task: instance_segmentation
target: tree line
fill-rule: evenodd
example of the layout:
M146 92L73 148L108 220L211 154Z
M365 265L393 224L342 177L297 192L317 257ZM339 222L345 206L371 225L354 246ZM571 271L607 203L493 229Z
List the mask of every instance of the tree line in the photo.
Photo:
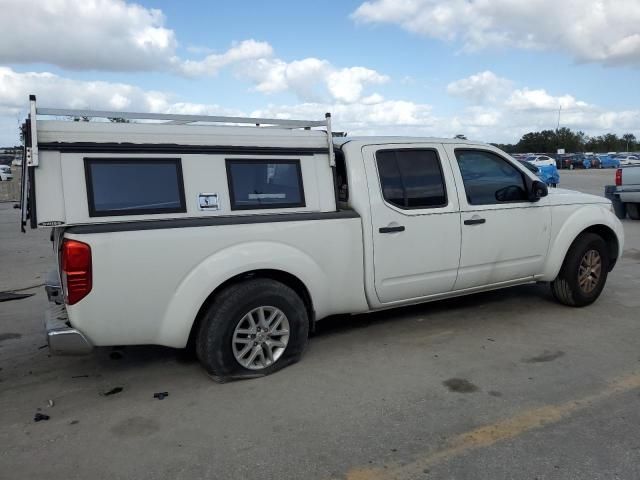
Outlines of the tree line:
M640 149L640 144L633 133L626 133L620 136L614 133L609 133L598 136L588 136L582 131L573 132L570 128L564 127L557 130L545 130L527 133L515 144L493 144L509 153L520 153L541 152L554 153L559 149L563 149L567 152L594 152L598 153L615 152L630 152Z

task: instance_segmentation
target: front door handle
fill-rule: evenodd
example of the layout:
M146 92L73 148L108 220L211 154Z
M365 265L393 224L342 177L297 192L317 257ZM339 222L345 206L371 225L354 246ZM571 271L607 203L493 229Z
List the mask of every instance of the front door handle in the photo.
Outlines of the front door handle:
M400 226L394 226L380 227L379 230L380 233L388 233L401 232L405 230L405 228L406 227L398 225Z
M464 224L467 225L473 225L482 224L486 223L486 219L478 217L479 216L475 216L470 219L466 220L464 220Z

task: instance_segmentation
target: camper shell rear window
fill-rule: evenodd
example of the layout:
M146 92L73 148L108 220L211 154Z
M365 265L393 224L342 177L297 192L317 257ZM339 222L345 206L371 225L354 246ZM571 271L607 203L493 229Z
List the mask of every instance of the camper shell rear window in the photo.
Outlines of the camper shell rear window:
M89 211L90 217L174 213L186 213L186 207L181 162L179 158L152 159L148 158L113 159L107 158L84 158Z

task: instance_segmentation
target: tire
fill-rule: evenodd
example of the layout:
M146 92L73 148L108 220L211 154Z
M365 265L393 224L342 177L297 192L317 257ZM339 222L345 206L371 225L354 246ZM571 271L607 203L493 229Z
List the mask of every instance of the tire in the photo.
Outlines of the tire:
M627 203L626 206L627 213L630 219L636 220L640 220L640 203Z
M214 380L222 382L233 379L258 377L270 374L300 359L308 343L309 325L308 313L303 300L289 287L274 280L257 278L233 285L222 291L209 306L202 318L196 338L196 355L203 366ZM258 325L265 325L259 322L260 313L259 309L263 309L263 318L268 320L272 314L277 314L271 326L280 319L278 311L285 316L273 330L274 338ZM250 349L242 359L247 362L254 355L254 360L250 366L242 365L236 357L245 347ZM279 332L287 331L281 326L288 323L288 338ZM272 363L269 363L267 348L271 353ZM254 350L263 352L255 355ZM280 343L286 344L282 350ZM235 340L244 342L238 344Z
M562 304L575 307L582 307L593 303L599 296L606 282L609 266L609 257L606 243L600 236L592 233L586 233L581 235L575 240L569 249L557 278L551 284L551 288L554 298ZM596 252L600 260L600 268L597 280L593 279L592 274L588 273L587 285L581 287L580 276L582 260L588 263L589 258L586 256L592 252Z

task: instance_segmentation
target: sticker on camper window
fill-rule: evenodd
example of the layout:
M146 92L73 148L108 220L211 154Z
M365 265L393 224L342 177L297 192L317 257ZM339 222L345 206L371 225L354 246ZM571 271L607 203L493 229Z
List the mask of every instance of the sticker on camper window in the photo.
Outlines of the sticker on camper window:
M200 193L198 197L198 204L200 210L218 210L219 208L218 197L218 193Z
M227 159L226 163L231 204L231 210L304 207L305 203L300 160L270 159Z

